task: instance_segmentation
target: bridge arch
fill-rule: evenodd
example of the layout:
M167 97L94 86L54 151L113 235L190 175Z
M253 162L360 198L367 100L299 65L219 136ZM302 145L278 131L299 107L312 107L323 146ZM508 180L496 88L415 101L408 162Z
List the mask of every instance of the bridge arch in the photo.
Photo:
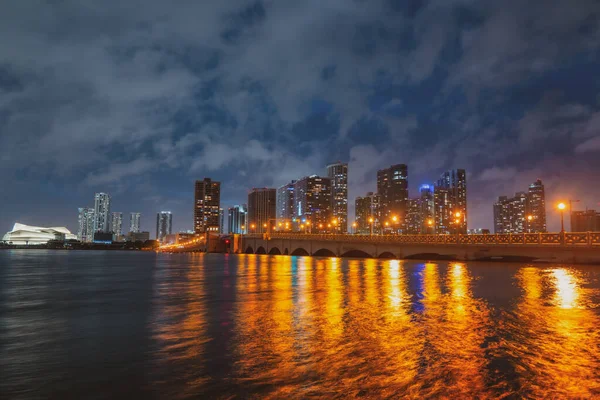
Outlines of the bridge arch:
M263 246L259 246L256 251L256 254L266 254L266 251L264 247Z
M313 253L313 256L320 257L336 257L336 253L328 249L322 248Z
M244 253L247 254L254 254L253 248L250 246L248 246L245 251Z
M383 259L395 259L397 258L393 253L389 252L384 252L380 254L379 254L378 258Z
M309 256L310 254L303 248L298 248L293 251L292 251L291 255L294 256Z
M357 249L353 250L350 250L342 254L341 257L360 258L372 258L372 255L361 250L355 250Z
M272 247L269 251L269 253L267 254L274 255L281 255L281 252L278 247Z

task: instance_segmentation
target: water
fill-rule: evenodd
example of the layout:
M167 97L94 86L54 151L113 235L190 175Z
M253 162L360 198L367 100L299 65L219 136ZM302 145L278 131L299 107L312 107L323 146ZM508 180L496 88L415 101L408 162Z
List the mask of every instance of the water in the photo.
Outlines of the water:
M422 398L589 398L600 396L600 267L514 264L396 261L248 255L163 255L135 252L0 251L0 398L116 399L149 398L305 398L309 397Z

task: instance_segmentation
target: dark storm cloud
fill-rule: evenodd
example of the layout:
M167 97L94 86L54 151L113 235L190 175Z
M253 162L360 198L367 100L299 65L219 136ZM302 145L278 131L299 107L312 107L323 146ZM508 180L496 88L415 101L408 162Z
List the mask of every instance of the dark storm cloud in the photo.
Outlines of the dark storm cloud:
M599 82L600 6L595 0L482 2L465 0L399 1L385 0L229 1L217 2L139 0L113 1L72 0L4 3L0 16L0 166L2 173L0 225L5 231L16 218L32 224L67 225L74 229L76 207L90 204L94 190L114 193L116 211L141 211L148 216L145 228L151 229L151 214L162 208L173 208L177 229L190 228L192 179L208 176L224 181L223 203L243 203L247 187L276 186L307 173L322 173L325 164L336 159L350 160L350 199L375 188L375 170L398 161L409 164L411 188L433 180L444 168L465 167L470 171L471 226L491 226L491 203L495 196L523 189L537 176L547 181L550 200L563 196L579 197L592 207L598 199L600 191L589 184L598 169L600 125ZM19 201L33 195L37 201Z

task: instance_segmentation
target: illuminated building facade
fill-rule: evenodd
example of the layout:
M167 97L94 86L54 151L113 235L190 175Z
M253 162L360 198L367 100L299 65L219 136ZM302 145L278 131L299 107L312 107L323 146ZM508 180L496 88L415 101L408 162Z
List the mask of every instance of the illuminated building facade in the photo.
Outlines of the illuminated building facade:
M210 232L211 233L219 233L220 227L220 182L213 181L209 178L204 178L204 180L197 180L195 183L194 221L194 231L198 234Z
M246 226L247 216L247 205L236 205L229 208L228 211L228 234L240 234L248 232L248 227Z
M402 230L406 223L406 217L408 202L408 170L407 165L403 164L393 165L386 169L379 170L377 174L377 188L380 199L380 221L383 227L387 224L391 226L394 216L398 222L394 224L394 229Z
M77 237L79 241L84 242L93 242L94 224L94 208L83 207L85 208L78 208L78 230Z
M273 230L276 223L276 194L277 190L273 188L253 188L248 195L248 209L247 213L248 221L248 233L266 233Z
M355 217L357 226L356 233L363 234L377 233L380 231L379 216L379 195L369 191L364 197L357 197L355 200Z
M163 242L167 235L172 235L172 213L169 211L162 211L157 214L156 231L156 240Z
M435 227L438 234L467 233L467 184L466 173L464 169L455 169L443 173L434 188Z
M109 194L105 193L95 193L94 214L94 226L93 228L94 232L110 232L110 220L111 216L110 212L111 198Z
M133 212L131 213L130 214L130 225L129 232L134 233L139 233L140 229L141 213L137 212Z
M340 224L337 220L333 225L333 219L331 195L332 195L330 178L313 175L298 180L294 185L294 217L296 221L296 229L303 231L309 231L314 233L321 232L338 232L341 228Z
M331 181L331 199L332 205L331 210L333 218L339 220L339 232L343 233L347 233L348 217L348 164L339 162L327 166L328 176Z

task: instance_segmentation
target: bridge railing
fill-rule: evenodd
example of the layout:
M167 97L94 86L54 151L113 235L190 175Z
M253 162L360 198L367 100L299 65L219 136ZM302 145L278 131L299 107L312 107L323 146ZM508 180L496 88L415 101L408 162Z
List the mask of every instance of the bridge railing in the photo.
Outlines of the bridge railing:
M372 243L432 244L480 245L524 245L585 246L600 246L600 232L566 232L562 233L529 233L507 234L462 234L438 235L434 234L402 235L373 235L351 234L315 234L293 233L249 234L244 238L273 239L296 240L321 240L351 242Z

